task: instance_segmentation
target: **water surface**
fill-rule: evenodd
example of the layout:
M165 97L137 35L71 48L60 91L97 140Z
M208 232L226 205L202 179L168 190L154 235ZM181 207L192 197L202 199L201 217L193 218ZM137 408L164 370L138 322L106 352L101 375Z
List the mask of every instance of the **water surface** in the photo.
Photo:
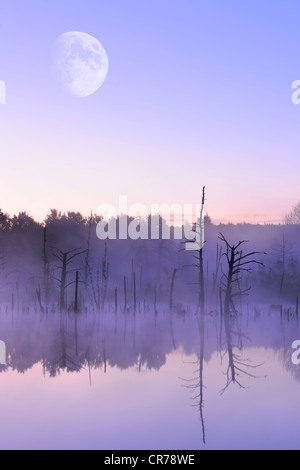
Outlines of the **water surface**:
M292 364L292 342L300 337L296 317L281 317L277 309L250 307L230 325L230 339L218 312L211 311L201 318L192 312L172 313L161 307L156 315L151 311L125 312L90 312L78 315L53 313L41 314L32 310L17 313L2 312L0 316L0 339L6 343L7 365L1 366L0 381L1 414L0 449L155 449L159 450L230 449L299 449L298 425L300 418L299 396L300 392L300 367ZM234 356L234 381L230 364L230 350Z

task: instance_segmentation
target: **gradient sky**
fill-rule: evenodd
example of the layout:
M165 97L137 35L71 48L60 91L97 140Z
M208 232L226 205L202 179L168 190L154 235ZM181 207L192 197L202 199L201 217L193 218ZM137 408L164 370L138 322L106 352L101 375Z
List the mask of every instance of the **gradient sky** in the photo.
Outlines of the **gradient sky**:
M292 105L292 81L300 79L300 61L298 52L300 43L300 0L208 0L13 0L0 3L0 79L7 83L7 104L0 106L0 148L1 168L0 207L11 214L25 210L41 221L54 206L62 211L79 210L86 215L103 203L117 204L119 195L127 195L130 203L194 203L200 202L202 185L207 187L207 211L214 220L277 222L300 200L299 178L300 172L299 144L300 106ZM87 98L73 98L58 87L51 70L51 46L61 33L74 30L88 33L96 37L107 51L110 67L106 81L100 90Z

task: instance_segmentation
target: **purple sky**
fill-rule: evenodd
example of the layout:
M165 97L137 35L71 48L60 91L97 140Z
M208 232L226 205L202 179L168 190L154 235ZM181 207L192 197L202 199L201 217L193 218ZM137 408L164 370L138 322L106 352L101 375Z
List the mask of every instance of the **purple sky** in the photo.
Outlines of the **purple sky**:
M299 151L300 106L292 105L292 82L300 78L300 64L297 53L300 36L299 24L300 5L298 0L272 2L268 0L240 1L159 0L59 1L15 0L0 5L0 77L7 85L7 105L0 105L0 148L2 176L0 191L1 209L12 214L24 209L41 221L53 206L63 211L78 210L86 215L103 203L117 204L120 195L127 195L130 204L178 203L183 204L199 204L203 184L207 187L207 210L214 220L280 222L286 213L300 200L299 181L300 166ZM52 46L57 37L68 31L83 31L97 38L106 50L110 67L105 83L96 93L86 98L76 98L65 93L58 85L52 73L51 54Z

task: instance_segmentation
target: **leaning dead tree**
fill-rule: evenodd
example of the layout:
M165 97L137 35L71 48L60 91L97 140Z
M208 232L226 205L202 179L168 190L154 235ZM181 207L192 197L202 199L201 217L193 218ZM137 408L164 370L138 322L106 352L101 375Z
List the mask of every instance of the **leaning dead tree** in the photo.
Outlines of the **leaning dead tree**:
M60 310L64 310L66 307L65 298L65 294L67 287L74 283L74 281L68 284L67 283L67 275L73 271L69 269L70 263L71 265L74 260L76 258L82 254L86 253L86 250L83 251L79 248L65 252L55 247L51 247L56 250L57 254L53 252L53 256L58 260L60 264L56 266L60 271L60 278L53 277L59 284L60 289L59 290L59 304ZM78 289L78 283L77 286Z
M242 248L246 241L241 241L235 245L231 245L226 239L223 234L219 235L220 240L225 243L226 251L223 255L226 259L227 263L227 274L222 269L223 277L221 292L221 297L225 294L223 314L224 318L224 325L226 341L226 353L228 354L227 383L222 393L228 388L231 383L237 383L240 388L245 388L241 385L239 377L243 375L255 378L257 377L250 373L248 369L255 369L260 365L251 365L250 361L242 358L234 352L235 348L233 338L235 336L241 337L242 333L238 331L236 322L238 313L234 303L234 299L248 294L252 287L242 288L242 274L251 272L253 264L263 265L264 264L252 258L259 254L267 254L255 251L244 254Z

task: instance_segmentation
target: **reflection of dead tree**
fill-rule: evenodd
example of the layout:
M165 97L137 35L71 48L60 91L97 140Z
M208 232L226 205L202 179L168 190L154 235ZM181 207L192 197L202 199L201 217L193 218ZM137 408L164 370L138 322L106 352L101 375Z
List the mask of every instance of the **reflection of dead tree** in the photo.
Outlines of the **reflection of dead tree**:
M61 370L67 370L67 372L79 372L82 368L82 361L80 357L78 357L78 351L73 352L73 348L70 345L71 342L66 330L66 318L63 314L60 319L60 325L59 334L56 340L55 344L57 352L56 360L52 360L46 359L42 362L44 367L49 370L51 378L59 375Z
M65 303L65 292L68 286L74 283L74 281L67 285L67 276L71 271L68 270L68 266L72 263L75 258L87 251L83 251L79 248L65 252L64 252L57 248L53 247L59 254L53 254L54 257L59 260L60 264L59 266L55 266L62 272L60 278L53 278L59 283L60 289L59 300L59 304L60 310L64 310L66 306Z
M203 409L204 407L204 383L203 379L204 363L204 334L205 324L204 315L201 315L200 319L198 319L199 324L200 340L200 347L199 370L199 395L195 398L199 399L199 410L202 428L203 443L206 444L206 439L205 426Z
M127 280L125 275L124 278L124 313L127 309L128 302L127 291Z
M39 283L38 286L36 290L36 293L38 301L40 308L40 312L43 313L44 313L44 308L42 304L41 295L41 288Z
M204 341L205 319L205 294L204 271L203 251L204 241L204 216L203 218L205 199L205 187L203 187L202 194L202 200L200 212L200 216L196 224L195 230L197 237L199 246L196 255L193 255L197 262L192 265L198 269L198 285L199 291L198 304L196 316L200 310L200 316L197 316L198 326L199 324L200 346L200 352L199 361L197 361L198 367L196 384L194 379L190 380L191 384L187 386L191 391L198 393L192 398L197 401L197 407L199 411L202 429L202 438L204 445L206 442L206 437L203 408L204 410L204 384L203 380L204 362Z
M206 435L204 415L204 380L203 376L204 368L204 361L205 333L205 315L201 315L201 316L197 318L199 328L200 346L200 352L199 359L196 363L197 365L197 369L196 371L197 377L192 379L181 379L186 382L190 382L190 384L186 386L193 394L193 400L196 402L194 406L198 409L200 417L202 432L202 438L203 444L206 444Z
M203 255L203 246L204 242L203 235L204 230L203 229L203 218L205 199L205 187L203 187L202 196L202 200L201 211L199 220L199 224L198 228L200 236L200 244L198 254L196 257L197 261L198 259L199 277L199 305L198 307L202 316L204 315L204 298L205 294L204 289L205 291L204 282L204 278Z
M174 350L176 349L175 337L174 334L173 315L173 307L174 305L173 300L173 296L175 281L177 270L178 269L174 269L171 282L170 293L169 307L170 313L170 327L172 342Z
M250 371L256 369L263 364L252 364L251 360L243 358L239 354L234 352L234 350L239 348L233 343L233 337L236 336L241 337L241 333L234 330L235 326L235 320L230 320L225 314L225 326L226 346L227 350L223 353L222 360L223 360L225 355L228 354L228 365L226 373L227 381L225 386L220 393L223 394L232 383L236 383L240 388L245 388L240 381L240 376L245 376L250 377L255 379L259 377L251 373Z
M241 276L243 272L251 272L251 265L255 264L262 265L262 263L250 258L261 253L257 252L251 252L244 255L241 248L245 241L241 241L236 245L230 245L222 233L219 238L226 244L226 251L224 255L227 261L228 269L227 275L223 272L225 280L222 284L225 293L224 310L224 325L226 341L226 351L224 355L228 354L227 383L221 393L224 393L231 383L237 383L240 388L244 388L241 383L239 377L243 375L254 378L257 377L250 373L248 369L255 369L261 365L252 365L250 361L242 358L234 352L235 346L233 340L234 335L241 339L242 334L238 331L237 322L238 313L234 304L234 298L247 295L251 287L244 289L241 286Z

